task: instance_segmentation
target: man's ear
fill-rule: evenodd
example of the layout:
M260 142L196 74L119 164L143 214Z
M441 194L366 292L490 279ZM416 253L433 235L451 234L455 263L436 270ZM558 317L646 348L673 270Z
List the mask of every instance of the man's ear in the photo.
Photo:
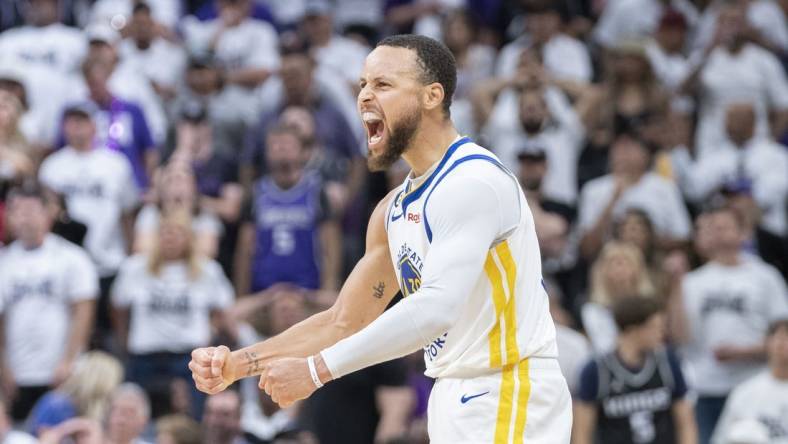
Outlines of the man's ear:
M438 107L442 107L445 94L443 87L440 83L435 82L424 87L423 104L427 110L431 110Z

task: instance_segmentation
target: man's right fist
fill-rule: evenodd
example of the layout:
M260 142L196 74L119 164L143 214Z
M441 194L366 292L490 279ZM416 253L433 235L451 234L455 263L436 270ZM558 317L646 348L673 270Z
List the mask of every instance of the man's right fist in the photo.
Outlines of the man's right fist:
M191 355L192 358L189 365L197 389L208 394L215 394L221 392L234 382L234 374L229 347L223 346L218 347L208 347L195 349Z

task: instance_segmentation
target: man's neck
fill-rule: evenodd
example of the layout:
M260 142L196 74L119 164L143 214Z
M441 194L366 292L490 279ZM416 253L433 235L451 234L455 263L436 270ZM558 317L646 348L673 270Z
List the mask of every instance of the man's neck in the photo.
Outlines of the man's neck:
M74 150L81 153L85 153L90 151L93 149L93 145L88 143L89 144L81 144L77 145L73 144L71 146Z
M402 156L411 168L415 177L422 175L444 156L450 146L458 136L458 132L449 120L434 121L430 122L426 117L422 123L422 127L416 135L407 150Z
M30 251L35 250L39 248L43 245L46 235L44 235L34 239L22 240L22 245L24 249Z
M740 264L740 252L737 250L733 250L729 251L720 251L715 255L713 261L726 266L735 266Z
M641 347L629 338L626 337L622 334L619 338L617 352L621 360L629 367L640 367L643 363L645 354Z

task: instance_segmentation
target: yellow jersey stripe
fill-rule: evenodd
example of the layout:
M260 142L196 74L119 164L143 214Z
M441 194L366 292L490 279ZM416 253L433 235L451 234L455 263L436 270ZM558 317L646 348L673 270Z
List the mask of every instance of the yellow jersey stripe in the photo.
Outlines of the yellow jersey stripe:
M529 360L525 359L518 364L518 378L519 384L516 415L515 418L514 437L513 444L523 444L524 434L527 418L527 407L531 391L531 387L529 375Z
M488 336L490 352L490 368L499 368L502 364L501 337L501 330L500 319L506 305L502 276L494 260L492 251L490 251L487 256L484 267L487 276L491 283L492 289L492 296L495 308L495 323Z
M506 328L505 334L506 360L506 364L516 364L519 360L519 350L517 345L516 332L516 299L515 295L516 269L516 265L512 256L508 245L508 241L504 241L496 247L496 251L500 259L506 274L509 296L504 313Z
M502 376L502 380L500 388L498 409L494 439L494 444L504 444L508 443L513 406L514 390L514 365L506 365L503 369Z

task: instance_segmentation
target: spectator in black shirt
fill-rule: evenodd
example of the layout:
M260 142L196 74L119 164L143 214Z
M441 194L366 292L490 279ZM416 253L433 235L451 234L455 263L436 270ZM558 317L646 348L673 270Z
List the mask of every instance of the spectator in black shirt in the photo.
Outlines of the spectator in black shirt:
M678 360L671 352L663 348L665 325L665 315L658 301L651 297L636 296L621 299L614 304L613 311L615 321L620 331L616 351L595 358L587 364L581 373L579 394L575 404L573 435L573 444L589 444L595 442L609 444L630 444L663 443L694 444L698 442L697 429L691 405L686 398L687 388Z

